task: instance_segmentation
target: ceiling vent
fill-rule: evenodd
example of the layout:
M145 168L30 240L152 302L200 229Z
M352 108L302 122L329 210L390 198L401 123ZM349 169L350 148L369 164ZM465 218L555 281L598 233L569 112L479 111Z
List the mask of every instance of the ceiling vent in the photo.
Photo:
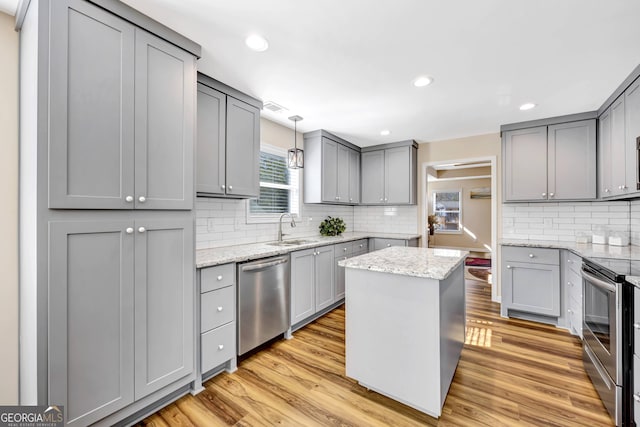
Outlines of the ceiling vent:
M285 111L288 111L288 109L274 102L270 101L266 101L264 104L264 108L273 112L277 113L281 113Z

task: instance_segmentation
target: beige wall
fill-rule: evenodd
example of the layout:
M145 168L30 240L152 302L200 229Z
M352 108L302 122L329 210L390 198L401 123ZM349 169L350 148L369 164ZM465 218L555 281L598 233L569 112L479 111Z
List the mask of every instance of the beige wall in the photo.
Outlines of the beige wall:
M430 237L430 247L447 247L470 248L486 250L485 245L491 246L491 199L473 199L469 197L471 189L491 186L491 181L488 177L478 179L464 179L437 181L430 181L427 186L428 196L428 214L433 213L433 190L448 190L455 191L462 190L462 223L467 231L475 235L475 239L468 232L456 233L436 233Z
M14 31L14 18L0 12L0 74L0 149L2 153L0 160L0 228L0 290L0 405L12 405L18 403L18 33Z
M260 129L261 131L261 142L270 145L286 149L293 148L294 143L293 130L282 125L261 117ZM297 132L297 144L298 148L303 148L303 135L301 132Z

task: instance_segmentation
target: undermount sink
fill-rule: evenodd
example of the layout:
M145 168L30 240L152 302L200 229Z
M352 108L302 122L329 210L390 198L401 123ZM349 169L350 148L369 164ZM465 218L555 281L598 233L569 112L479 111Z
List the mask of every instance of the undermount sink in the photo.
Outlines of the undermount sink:
M267 243L268 245L275 246L292 246L310 243L315 243L315 240L297 239L299 240L288 240L273 242Z

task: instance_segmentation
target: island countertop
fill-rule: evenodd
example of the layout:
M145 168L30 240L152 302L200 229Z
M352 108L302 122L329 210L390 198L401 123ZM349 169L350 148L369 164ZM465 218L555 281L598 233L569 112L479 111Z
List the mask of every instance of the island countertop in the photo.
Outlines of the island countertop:
M407 247L390 247L381 250L372 252L355 257L340 261L338 265L348 268L367 270L371 271L440 280L447 278L455 268L463 262L469 252L456 250Z

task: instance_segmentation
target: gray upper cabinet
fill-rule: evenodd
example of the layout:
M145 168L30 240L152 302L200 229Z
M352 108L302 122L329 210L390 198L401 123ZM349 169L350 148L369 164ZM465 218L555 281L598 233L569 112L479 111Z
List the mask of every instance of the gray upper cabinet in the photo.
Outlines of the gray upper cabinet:
M304 203L358 204L360 197L360 148L324 130L304 133L305 166L304 171Z
M599 197L605 198L613 195L612 176L612 168L611 125L611 114L609 108L598 119L599 124L598 129L598 165L599 169L598 186L598 191Z
M169 384L193 374L194 346L194 279L193 218L187 213L183 219L163 219L137 218L97 221L52 221L49 225L51 262L50 290L49 365L50 399L65 405L68 425L88 425Z
M77 209L193 209L193 184L192 167L195 136L195 56L134 26L102 9L82 0L63 0L50 3L51 22L50 59L50 109L49 168L49 208Z
M596 172L596 126L595 119L581 120L579 121L561 118L549 119L550 124L505 131L503 133L504 191L504 198L506 202L529 201L592 200L596 198L597 177ZM579 117L594 115L592 112ZM506 125L511 128L518 125Z
M626 161L625 157L627 153L625 143L625 100L623 95L618 100L613 103L610 109L610 128L611 164L610 168L611 174L611 196L616 196L623 195L629 192L631 183L627 181Z
M626 159L626 173L628 185L635 192L640 191L638 185L640 178L637 153L640 134L640 78L634 81L625 92L625 137L627 154Z
M261 102L202 74L198 74L198 125L196 179L196 190L199 196L243 198L258 197L260 192L259 181L260 137L260 116Z
M417 203L417 145L414 141L410 140L391 144L363 148L361 156L362 188L361 200L362 204L390 204L397 205Z

